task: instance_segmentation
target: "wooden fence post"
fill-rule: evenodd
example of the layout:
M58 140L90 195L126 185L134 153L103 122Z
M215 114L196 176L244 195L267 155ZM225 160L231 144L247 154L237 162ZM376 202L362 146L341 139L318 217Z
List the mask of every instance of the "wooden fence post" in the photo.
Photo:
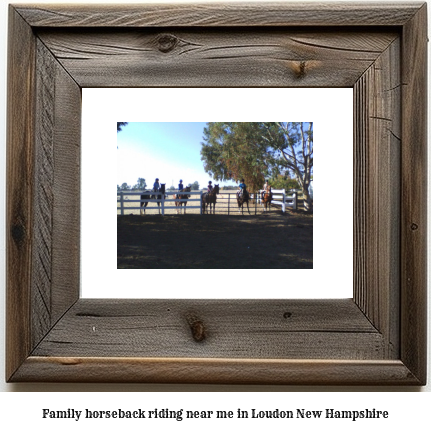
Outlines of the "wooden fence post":
M120 201L121 215L124 215L124 193L122 192L120 192Z
M283 201L282 206L282 212L285 213L286 205L286 190L284 189L282 189L283 198L282 203Z

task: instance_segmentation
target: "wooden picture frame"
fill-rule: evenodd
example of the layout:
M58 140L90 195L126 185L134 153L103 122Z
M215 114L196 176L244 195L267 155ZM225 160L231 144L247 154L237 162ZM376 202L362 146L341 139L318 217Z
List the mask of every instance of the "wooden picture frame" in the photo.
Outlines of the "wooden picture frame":
M427 109L426 62L427 24L426 3L399 4L351 3L300 3L161 5L11 5L9 15L7 154L7 302L6 379L10 382L140 382L262 384L424 385L426 381L426 330L427 144L426 127ZM354 91L354 299L328 300L94 300L80 298L79 244L81 87L189 87L352 87Z

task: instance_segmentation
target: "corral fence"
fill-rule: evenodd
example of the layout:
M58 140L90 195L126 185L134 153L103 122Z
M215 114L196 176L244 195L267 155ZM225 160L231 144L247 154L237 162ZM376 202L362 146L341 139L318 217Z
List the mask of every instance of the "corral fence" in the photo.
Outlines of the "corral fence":
M287 207L291 207L293 210L297 210L297 203L298 199L296 190L292 190L286 193L285 189L272 189L273 197L271 203L273 205L280 205L284 213ZM258 196L258 203L261 203L261 198L263 190L260 190ZM292 196L288 196L289 193Z
M119 191L117 194L117 214L119 210L121 215L125 215L125 211L144 209L140 204L146 202L154 204L154 206L146 205L145 211L160 210L161 214L164 215L167 208L172 209L176 209L180 207L171 206L177 202L187 202L187 210L199 209L200 213L202 213L201 201L202 199L202 191L182 192L179 194L184 195L190 195L190 198L186 199L173 199L168 197L178 194L178 192L165 192L164 194L160 192L144 191L139 192ZM190 202L195 202L197 201L199 205L189 205ZM157 196L157 199L150 199L151 196ZM137 206L133 206L134 202L139 204ZM141 198L141 196L148 196L148 198ZM138 200L133 198L138 195ZM129 198L130 195L132 199Z
M283 213L288 208L297 209L298 205L298 199L296 190L289 191L287 195L285 189L272 189L273 198L271 202L272 205L279 206ZM218 195L215 213L221 213L231 215L238 214L239 210L237 205L236 192L232 193L221 193ZM262 194L263 190L261 190L256 194L250 193L249 210L251 214L260 214L263 210ZM244 214L248 213L246 205L242 211Z
M144 211L159 211L163 215L173 213L180 207L175 207L175 202L187 202L186 212L194 214L202 214L201 199L204 192L200 191L183 192L180 194L190 194L190 199L174 200L172 195L179 193L176 191L165 192L164 196L161 192L156 193L151 191L117 191L117 214L121 215L135 213L140 213L141 208L141 202L148 202L149 204ZM287 208L297 209L298 205L297 190L291 190L286 193L285 189L272 189L273 197L271 205L280 207L281 211L285 212ZM235 215L239 214L236 196L236 192L218 194L215 212L217 214ZM251 214L259 214L263 212L263 206L261 198L262 191L256 194L251 194L251 198L249 204L249 210ZM150 195L156 195L161 197L158 200L150 199ZM247 207L242 211L247 214ZM141 199L141 195L146 197ZM157 203L161 204L158 207Z

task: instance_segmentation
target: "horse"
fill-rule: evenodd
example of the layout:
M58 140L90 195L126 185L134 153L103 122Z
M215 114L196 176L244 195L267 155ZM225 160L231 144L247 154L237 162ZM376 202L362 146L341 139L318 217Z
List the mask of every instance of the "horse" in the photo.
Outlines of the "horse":
M159 191L157 193L159 194L156 194L148 196L148 194L144 195L141 195L141 200L145 199L156 200L159 208L159 215L160 213L160 201L162 197L162 194L164 197L165 191L165 184L161 184L160 187ZM142 216L142 208L143 210L145 215L145 209L149 203L148 200L145 202L141 202L140 207L141 205L140 213ZM156 193L152 189L151 192Z
M243 214L243 209L244 203L246 203L248 212L250 215L249 206L250 195L246 190L244 191L241 190L241 191L237 193L237 197L238 209L241 214Z
M204 215L206 211L209 204L210 210L210 214L212 209L214 214L215 212L215 207L217 199L217 194L219 194L219 186L217 183L213 188L210 193L204 193L202 196L202 212Z
M180 208L177 208L177 213L180 213L181 215L182 206L184 203L184 214L186 214L186 209L187 201L182 202L181 200L190 198L190 195L188 194L175 194L174 193L173 198L175 201L175 206ZM191 191L191 187L189 186L182 191L185 192L189 192Z
M269 212L273 195L271 190L269 187L269 190L265 190L262 194L262 203L264 207L264 211L268 210Z

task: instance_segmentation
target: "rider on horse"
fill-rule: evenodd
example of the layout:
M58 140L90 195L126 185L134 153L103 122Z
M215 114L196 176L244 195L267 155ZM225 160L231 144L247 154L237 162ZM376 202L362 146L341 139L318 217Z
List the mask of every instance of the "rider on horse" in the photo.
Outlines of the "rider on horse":
M265 193L270 192L271 192L271 187L268 183L268 180L265 181L265 182L261 196L262 200L264 199Z
M202 207L202 211L204 214L207 210L207 206L209 206L211 214L211 211L215 212L215 207L217 199L217 195L219 192L219 184L212 185L212 181L208 182L207 192L202 194L202 200L201 198Z
M247 193L246 186L246 185L243 178L241 181L238 187L238 191L237 192L238 196L240 196Z
M156 194L155 194L148 196L148 193L144 194L146 195L141 195L141 216L142 214L142 210L143 210L145 214L145 208L148 206L149 200L156 200L158 206L160 206L160 200L164 198L161 196L163 196L165 192L165 184L160 185L159 180L157 177L154 182L152 192L155 193L161 192L160 195ZM145 199L145 202L142 202L143 199ZM160 210L159 208L159 212L160 214Z
M178 187L178 191L181 192L182 192L184 188L182 182L181 178L179 181Z

